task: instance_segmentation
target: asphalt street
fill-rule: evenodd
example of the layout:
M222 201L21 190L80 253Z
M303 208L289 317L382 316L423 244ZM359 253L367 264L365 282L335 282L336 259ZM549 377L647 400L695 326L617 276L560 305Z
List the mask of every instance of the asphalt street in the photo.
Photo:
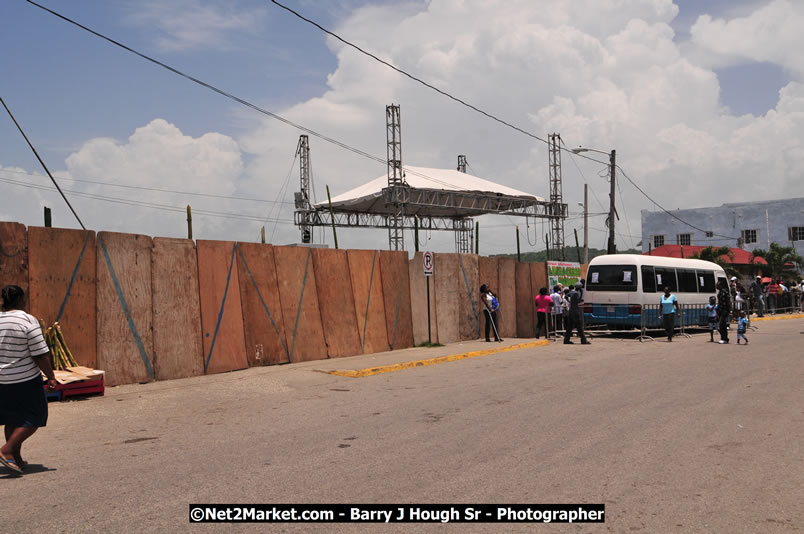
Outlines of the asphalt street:
M0 468L3 531L12 532L225 532L256 531L285 532L403 532L442 529L457 532L798 532L804 529L804 319L758 322L747 346L711 344L707 333L668 342L594 338L592 346L552 344L360 378L334 376L321 371L367 367L487 348L484 342L265 368L197 378L110 388L104 397L50 404L50 423L27 442L23 454L32 466L19 479ZM487 503L604 503L606 523L578 525L414 524L255 525L189 524L188 503Z

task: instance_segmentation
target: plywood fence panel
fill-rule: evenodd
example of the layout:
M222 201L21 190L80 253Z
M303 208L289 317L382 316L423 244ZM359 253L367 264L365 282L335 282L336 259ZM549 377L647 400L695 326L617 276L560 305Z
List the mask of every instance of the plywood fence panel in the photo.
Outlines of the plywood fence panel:
M44 321L47 326L59 321L66 342L79 365L94 368L100 368L97 359L96 236L94 231L38 227L28 227L29 292L29 312Z
M320 313L316 279L312 256L312 249L305 247L274 247L275 262L281 307L291 362L318 360L327 358L327 350Z
M358 332L364 354L387 351L389 346L385 319L386 315L382 287L382 281L379 251L363 250L349 250L347 254L354 298Z
M202 375L204 371L204 365L197 256L194 241L185 239L160 238L156 236L153 240L153 248L151 256L152 265L153 345L153 366L156 379L163 380Z
M28 249L28 237L25 225L13 222L0 222L0 287L11 285L16 285L22 288L27 296L29 290Z
M285 330L275 267L274 247L270 244L242 243L237 244L236 262L237 262L244 327L246 351L249 366L255 366L285 363L289 362Z
M459 322L460 304L460 293L461 289L458 283L459 269L457 255L449 253L436 253L434 257L434 281L436 295L438 342L442 344L453 343L460 340Z
M478 256L473 254L458 254L459 269L458 278L460 308L459 313L459 334L461 340L475 340L481 337L481 312L478 306L479 283L478 264Z
M413 333L411 303L410 287L408 282L409 278L407 251L381 251L380 255L383 292L385 303L387 331L390 349L399 349L413 346Z
M496 288L500 304L500 309L498 313L498 321L500 324L500 334L502 338L511 337L517 337L517 309L516 286L516 260L512 258L500 258L498 264L498 287Z
M313 250L313 261L315 269L318 297L328 354L330 358L356 355L362 353L362 344L358 331L354 297L348 259L346 250L317 248Z
M524 338L535 337L534 310L533 295L531 281L530 263L525 262L516 262L516 280L517 332L517 337Z
M411 295L412 322L414 338L414 344L418 345L428 341L427 280L429 278L430 292L430 339L434 342L438 341L438 326L436 314L436 291L433 277L424 277L423 262L423 252L417 252L414 257L409 263L409 280Z
M99 232L97 239L97 348L98 366L105 371L105 379L109 386L150 381L154 379L153 360L153 320L151 264L152 238L142 235L106 232Z
M197 240L197 249L201 317L205 370L207 374L225 372L247 368L246 350L238 270L235 265L236 261L234 242Z

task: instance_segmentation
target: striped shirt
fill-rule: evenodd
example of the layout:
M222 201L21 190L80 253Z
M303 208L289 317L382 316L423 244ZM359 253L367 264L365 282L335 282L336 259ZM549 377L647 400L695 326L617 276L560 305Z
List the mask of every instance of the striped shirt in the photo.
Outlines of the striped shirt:
M14 310L6 312L0 312L0 384L9 384L25 382L41 376L41 372L33 357L45 354L49 351L37 319L21 310Z

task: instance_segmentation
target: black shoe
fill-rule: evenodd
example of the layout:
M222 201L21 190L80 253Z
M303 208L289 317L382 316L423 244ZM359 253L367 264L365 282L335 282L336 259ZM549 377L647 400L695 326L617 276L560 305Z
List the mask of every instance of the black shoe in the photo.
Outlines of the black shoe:
M485 338L485 342L491 342L491 340L487 338L486 340Z
M564 344L574 344L574 342L570 341L564 341Z
M494 341L498 342L502 342L503 340L504 339L499 339L499 338Z
M588 341L584 341L580 344L583 344L588 345L592 343Z

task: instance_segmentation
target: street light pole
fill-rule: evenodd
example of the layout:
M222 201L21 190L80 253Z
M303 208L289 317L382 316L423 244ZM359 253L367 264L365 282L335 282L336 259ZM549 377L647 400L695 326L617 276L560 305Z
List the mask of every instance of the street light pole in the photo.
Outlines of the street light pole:
M616 150L612 150L610 154L610 199L609 222L609 233L607 251L608 254L616 254L615 231L615 218L616 214L615 201L615 194L616 188L615 181L616 159Z
M615 231L614 233L616 215L615 200L616 183L615 179L616 163L616 150L613 150L609 153L594 149L581 147L578 147L570 150L576 154L589 151L608 155L610 167L610 179L611 183L610 188L609 230L609 234L607 246L607 254L616 254ZM584 204L587 205L586 192L586 187Z

